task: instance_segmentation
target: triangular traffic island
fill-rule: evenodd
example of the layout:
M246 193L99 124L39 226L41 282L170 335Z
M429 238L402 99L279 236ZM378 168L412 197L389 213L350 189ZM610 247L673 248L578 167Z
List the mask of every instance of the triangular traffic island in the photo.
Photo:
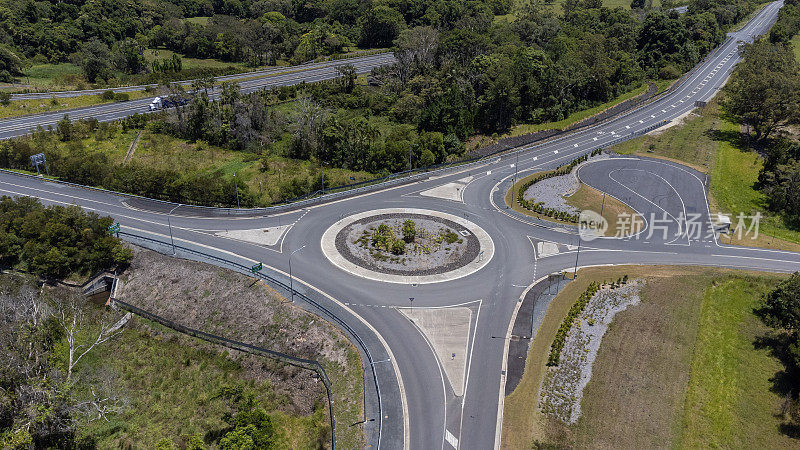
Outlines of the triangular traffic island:
M455 395L463 396L465 374L468 361L468 351L470 331L472 316L472 308L461 307L427 308L397 308L401 313L414 323L431 345L449 380Z
M265 228L252 229L230 230L222 231L215 233L217 236L224 237L266 246L273 246L277 245L285 232L292 225L284 225Z

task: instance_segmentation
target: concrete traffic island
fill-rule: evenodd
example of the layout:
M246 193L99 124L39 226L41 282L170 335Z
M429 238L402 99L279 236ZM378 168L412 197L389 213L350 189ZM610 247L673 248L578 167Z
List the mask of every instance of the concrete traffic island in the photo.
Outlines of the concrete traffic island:
M448 281L466 276L484 267L491 259L494 253L494 244L488 233L474 223L453 215L437 211L418 209L390 208L359 213L342 219L326 230L321 239L322 252L334 265L352 274L378 281L398 283L431 283Z

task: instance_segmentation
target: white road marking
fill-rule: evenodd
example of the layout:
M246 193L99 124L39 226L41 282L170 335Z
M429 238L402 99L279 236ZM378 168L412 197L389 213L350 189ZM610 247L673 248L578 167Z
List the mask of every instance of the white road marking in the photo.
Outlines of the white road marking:
M450 431L446 429L445 439L450 445L457 449L458 447L458 440Z

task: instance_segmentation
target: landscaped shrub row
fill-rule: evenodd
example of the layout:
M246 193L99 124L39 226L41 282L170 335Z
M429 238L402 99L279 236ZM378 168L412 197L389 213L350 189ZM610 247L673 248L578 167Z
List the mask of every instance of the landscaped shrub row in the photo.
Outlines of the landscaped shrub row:
M570 330L577 317L585 308L590 300L603 285L596 282L592 282L572 306L567 315L563 320L559 328L552 344L547 364L549 366L555 366L559 364L560 356ZM626 274L624 277L619 279L611 284L609 288L613 289L627 283L628 277Z
M568 164L560 167L553 171L542 174L523 183L518 190L518 203L524 208L543 215L560 220L577 223L579 219L579 214L573 214L552 208L545 208L542 202L537 202L533 199L529 200L524 198L524 194L529 187L536 183L549 178L568 174L579 164L600 153L604 150L599 148L588 154L575 159Z

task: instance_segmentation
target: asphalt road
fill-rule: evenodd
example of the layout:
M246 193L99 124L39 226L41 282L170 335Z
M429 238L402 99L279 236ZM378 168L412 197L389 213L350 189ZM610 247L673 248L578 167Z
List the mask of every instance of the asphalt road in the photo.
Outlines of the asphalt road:
M314 69L329 67L336 67L348 64L357 64L367 61L382 63L393 58L389 52L360 56L354 56L336 60L312 62L291 66L270 67L253 71L214 77L217 82L228 82L252 79L258 77L264 77L291 71ZM116 93L121 93L141 91L147 88L158 88L159 84L146 84L111 88L27 93L19 93L11 94L11 101L42 99L48 100L53 97L60 98L66 98L87 95L98 95L110 90ZM186 87L191 86L194 80L175 81L176 84Z
M710 215L704 175L672 162L645 158L615 157L588 163L580 169L579 176L585 182L628 203L643 216L659 218L633 237L581 240L574 229L537 221L508 209L501 200L515 176L556 167L590 151L632 137L692 110L695 101L709 99L722 85L739 58L736 43L764 33L773 22L782 2L772 3L682 80L677 87L653 102L612 121L506 155L438 174L434 177L354 197L338 199L294 211L229 218L182 207L169 217L161 208L147 209L147 203L131 208L126 197L9 173L0 173L0 194L38 196L44 203L73 204L116 218L130 241L169 252L170 226L180 255L225 265L219 261L189 253L191 249L247 265L262 260L266 271L285 281L290 259L296 288L334 311L360 335L372 358L365 371L375 369L380 396L368 375L367 419L376 419L364 424L368 445L384 448L447 448L482 449L498 447L504 389L505 352L511 319L526 288L542 277L578 266L633 264L673 264L714 266L782 272L800 271L800 253L722 245L712 233L690 233L690 222L705 222ZM439 283L413 285L375 282L340 270L324 257L319 240L326 229L344 217L364 211L400 207L432 209L463 217L482 227L493 239L496 254L484 268L460 279ZM409 297L414 297L413 308L467 305L472 311L464 394L457 396L424 336L396 308L409 306ZM281 241L273 246L258 245L217 236L218 231L282 226L292 225ZM423 196L419 192L467 177L473 177L462 191L463 202ZM538 241L557 243L563 250L553 255L536 254L535 248Z
M395 60L391 53L380 54L301 66L289 67L236 79L243 93L255 92L261 89L327 80L339 77L337 67L347 64L354 66L358 74L369 73L374 68L389 64ZM81 108L30 115L0 120L0 139L5 139L26 134L39 127L45 128L53 126L67 114L71 119L94 118L102 122L117 120L137 113L142 114L149 113L149 105L155 96L124 102L106 104ZM219 89L215 89L208 95L214 100L219 94Z

